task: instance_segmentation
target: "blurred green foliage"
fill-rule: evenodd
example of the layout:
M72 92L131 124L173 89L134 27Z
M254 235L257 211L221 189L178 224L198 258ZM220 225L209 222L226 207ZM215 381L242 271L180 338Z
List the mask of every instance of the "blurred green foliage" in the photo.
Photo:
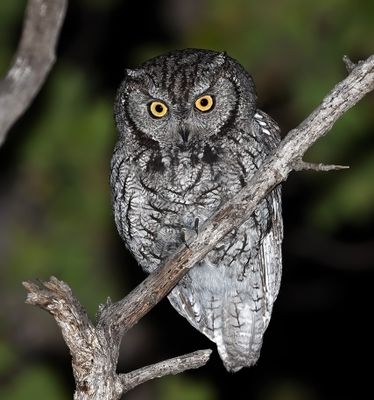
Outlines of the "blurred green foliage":
M12 1L14 0L3 0L0 4L0 19L1 23L0 46L0 74L3 74L8 68L17 40L18 29L21 27L20 23L25 11L26 0Z
M182 375L178 375L176 376L169 376L162 379L159 384L159 398L163 400L213 400L217 398L214 388L209 385L208 383L190 379Z
M124 282L118 282L107 266L113 261L108 253L108 233L113 231L108 180L110 154L115 138L112 113L113 96L97 92L97 79L69 54L69 48L74 46L76 29L69 33L70 44L65 42L66 52L61 55L37 101L25 117L27 124L18 126L11 134L18 134L17 149L13 150L11 183L4 189L11 217L6 223L7 248L1 256L0 285L2 300L11 305L12 319L1 314L0 373L5 376L1 380L0 398L15 400L32 397L40 400L72 398L55 371L46 364L21 361L22 347L13 336L12 329L28 329L24 326L14 328L13 318L21 325L25 310L21 306L23 298L12 299L16 292L18 297L20 281L30 278L46 278L52 274L70 283L91 315L108 295L119 296L129 289ZM141 40L128 55L130 66L171 48L196 47L225 50L249 69L257 82L260 104L281 123L285 131L297 124L316 107L322 98L346 74L341 59L344 53L355 59L369 55L373 49L374 1L318 0L312 2L264 0L260 2L252 0L207 0L201 2L197 14L178 36L160 42L151 37ZM334 132L316 144L308 153L307 158L317 162L350 164L351 170L324 176L304 176L316 193L313 203L305 207L307 223L330 232L337 232L342 225L363 226L374 214L374 147L371 140L373 133L373 99L372 95L345 115L334 127ZM25 7L26 0L1 0L0 5L0 73L5 74L15 49ZM184 375L157 381L158 398L164 400L218 400L218 394L208 382L196 381ZM93 12L106 13L119 7L120 0L71 0L70 8L81 11L81 16ZM305 399L296 386L290 385L260 398L275 400ZM140 16L123 13L123 25L138 21L134 28L134 37L141 28ZM160 2L165 30L169 30L168 7L172 2ZM127 40L114 36L112 40ZM143 13L148 12L145 1Z
M0 374L6 373L9 369L13 368L16 362L16 355L8 345L8 344L1 341L0 342Z
M112 144L114 135L112 124L112 106L109 100L104 98L90 99L90 88L86 78L77 70L57 67L46 89L46 98L50 99L47 105L43 105L43 118L37 119L17 155L17 166L20 176L27 176L27 187L22 188L24 195L31 194L28 200L34 220L27 224L15 224L10 234L15 239L9 248L9 261L8 268L13 272L5 277L11 281L6 284L16 284L25 278L25 268L27 264L27 276L45 278L52 272L80 289L80 294L85 305L92 313L96 310L98 300L104 301L108 293L113 293L112 283L103 278L102 274L105 263L104 247L106 227L111 222L111 212L108 185L108 170L107 149ZM19 252L19 243L23 243L23 251ZM96 299L92 297L92 293L96 294Z
M4 399L23 400L30 398L43 399L64 400L72 397L66 390L62 382L59 381L56 376L49 368L41 366L34 366L32 369L26 370L19 374L10 384L3 388L0 388L0 398Z
M281 381L275 382L270 386L264 388L260 396L261 400L318 400L318 396L312 391L310 387L299 382L286 379Z

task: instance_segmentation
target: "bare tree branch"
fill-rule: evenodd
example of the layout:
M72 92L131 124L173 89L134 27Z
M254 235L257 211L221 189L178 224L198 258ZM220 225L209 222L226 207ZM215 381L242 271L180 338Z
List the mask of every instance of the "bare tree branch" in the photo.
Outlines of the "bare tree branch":
M349 169L349 166L339 165L326 165L322 163L314 163L306 162L301 159L296 161L293 165L293 170L296 171L308 170L319 171L325 171L323 172L329 171L345 169Z
M65 16L67 5L67 0L29 0L27 7L21 39L11 67L4 79L0 80L0 147L4 143L7 133L11 127L25 111L29 106L40 89L55 61L55 48L59 33Z
M117 336L113 337L100 327L96 328L88 318L86 312L73 294L69 286L52 276L49 281L36 283L30 282L23 283L28 292L26 303L36 305L46 310L54 317L62 332L63 336L72 356L72 364L76 385L75 400L94 399L100 400L119 399L122 394L149 380L171 374L176 374L186 370L198 368L206 364L211 354L211 350L202 350L171 359L124 374L118 375L116 371L120 341ZM107 325L112 325L110 320Z
M199 368L207 363L212 350L201 350L178 357L173 358L165 361L138 369L126 374L121 374L120 377L127 392L128 391L141 384L152 379L162 377L168 375L174 375L189 369Z
M170 360L122 375L116 375L116 367L121 339L124 333L134 325L162 299L166 296L191 267L203 258L224 236L247 220L260 202L275 187L284 181L292 170L310 169L326 171L345 167L306 163L301 160L307 149L319 138L327 133L338 118L374 88L374 55L353 68L348 77L340 83L326 96L321 104L296 128L290 131L273 154L268 157L246 186L239 193L220 208L215 215L200 228L198 234L188 245L181 248L161 267L152 273L126 297L116 303L108 302L100 307L96 328L88 319L84 311L72 294L68 286L54 278L43 284L23 283L29 292L27 302L39 306L52 314L61 328L73 358L73 367L76 383L75 399L119 399L121 395L133 387L147 380L167 374L198 367L194 353L175 359L183 361L185 368L178 368L179 361L174 362ZM209 356L208 351L202 352L202 358L198 358L203 366Z

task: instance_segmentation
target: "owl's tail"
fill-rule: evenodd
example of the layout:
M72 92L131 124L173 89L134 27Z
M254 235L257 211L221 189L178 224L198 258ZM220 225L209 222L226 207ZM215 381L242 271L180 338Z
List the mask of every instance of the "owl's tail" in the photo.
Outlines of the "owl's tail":
M239 299L237 294L234 295L228 295L224 300L220 311L222 316L214 315L207 315L207 317L214 318L216 322L217 329L214 329L212 339L217 345L218 351L226 369L234 373L244 367L249 367L254 365L259 358L264 334L270 319L265 317L263 307L257 307L254 303L253 299Z
M253 292L234 290L234 293L222 293L218 296L209 290L200 293L197 299L192 304L188 291L179 284L168 296L170 301L180 314L187 318L194 327L203 333L211 340L217 344L218 351L226 369L234 373L244 367L249 367L255 364L259 357L264 333L270 320L270 314L264 297L255 297Z

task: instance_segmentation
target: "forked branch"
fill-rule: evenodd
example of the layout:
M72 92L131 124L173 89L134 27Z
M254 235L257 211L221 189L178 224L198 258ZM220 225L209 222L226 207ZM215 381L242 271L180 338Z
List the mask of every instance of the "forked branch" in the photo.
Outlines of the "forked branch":
M28 291L27 304L36 305L46 310L54 317L62 332L63 337L69 348L72 358L73 371L76 383L76 390L74 398L78 400L95 399L99 400L119 399L122 394L147 381L167 375L180 373L186 370L198 368L206 364L212 350L202 350L167 360L123 374L117 374L116 369L121 338L111 329L116 325L116 321L102 321L101 327L95 327L88 317L85 311L70 289L68 285L52 276L48 282L23 282L24 286Z

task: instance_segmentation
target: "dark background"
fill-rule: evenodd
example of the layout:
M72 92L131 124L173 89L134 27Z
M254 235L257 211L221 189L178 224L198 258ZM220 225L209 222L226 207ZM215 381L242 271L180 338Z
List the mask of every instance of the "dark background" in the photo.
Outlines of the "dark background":
M113 99L126 67L133 67L150 57L175 48L193 47L226 50L250 71L256 81L260 107L278 121L284 133L299 123L315 108L330 89L347 75L341 58L345 53L355 61L366 58L374 51L374 3L370 0L316 0L311 2L264 0L260 2L240 0L166 0L160 1L76 0L70 2L59 45L57 63L33 105L11 131L0 155L0 399L70 399L74 387L68 351L52 318L44 312L24 304L25 293L20 282L32 278L47 279L51 274L68 282L93 318L99 304L109 296L114 300L119 299L143 279L144 275L131 258L118 236L112 219L108 178L111 153L116 137L112 114ZM261 400L357 399L370 397L372 392L373 329L374 225L374 99L372 93L339 120L331 133L308 152L306 160L350 165L350 170L326 173L307 172L292 174L284 186L283 196L285 229L283 282L265 338L261 358L255 367L232 374L227 373L215 352L207 366L198 370L149 382L125 395L128 400L218 400L231 398ZM164 300L124 338L119 369L126 371L201 348L215 348L214 344L196 331ZM0 73L6 72L18 41L26 0L1 0L0 5Z

